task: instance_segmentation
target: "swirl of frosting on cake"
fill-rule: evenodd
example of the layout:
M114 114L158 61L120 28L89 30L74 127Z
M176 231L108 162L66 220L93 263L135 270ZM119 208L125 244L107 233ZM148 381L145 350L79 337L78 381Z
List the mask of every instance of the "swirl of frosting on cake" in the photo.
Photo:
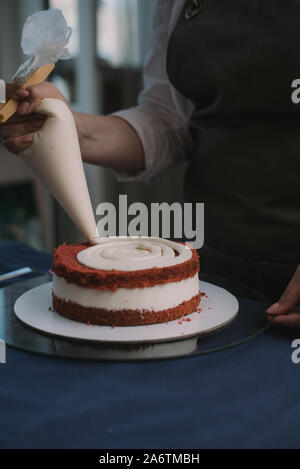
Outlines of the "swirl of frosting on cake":
M153 237L109 237L103 239L99 244L80 251L77 255L78 262L90 268L101 270L111 270L132 271L170 266L182 263L186 261L192 257L192 252L190 248L183 244L177 243L166 239Z

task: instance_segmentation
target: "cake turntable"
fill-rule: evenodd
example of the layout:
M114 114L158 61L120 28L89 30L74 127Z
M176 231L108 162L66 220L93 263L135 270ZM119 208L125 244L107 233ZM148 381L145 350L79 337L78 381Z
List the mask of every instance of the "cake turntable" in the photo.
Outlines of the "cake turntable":
M239 301L228 291L209 282L201 281L201 290L206 293L201 302L201 311L195 312L184 318L188 320L177 320L162 324L126 327L90 326L72 321L62 317L48 309L51 304L51 277L45 275L16 283L0 290L0 300L2 304L0 319L0 337L10 346L31 352L64 358L115 361L166 359L184 357L218 351L252 339L268 328L270 324L262 313L262 305L254 301L241 299Z

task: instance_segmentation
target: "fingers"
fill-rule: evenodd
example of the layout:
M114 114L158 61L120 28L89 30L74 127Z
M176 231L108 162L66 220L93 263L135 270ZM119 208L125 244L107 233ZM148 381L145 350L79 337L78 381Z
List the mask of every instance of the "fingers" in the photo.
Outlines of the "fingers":
M27 115L33 113L37 109L40 104L42 99L47 98L55 98L60 99L67 103L65 98L54 85L48 82L43 82L43 83L31 86L27 88L29 94L27 98L21 103L18 109L18 114L22 116Z
M31 86L25 89L23 89L20 85L14 84L6 84L6 93L7 99L12 98L21 101L17 111L20 116L26 116L32 113L37 109L40 104L42 99L47 98L54 98L59 99L63 101L68 105L66 98L62 94L52 83L48 82L44 82L39 84Z
M29 95L29 91L24 89L19 85L6 83L6 96L7 100L10 99L21 100L26 99Z
M6 139L11 137L15 137L24 135L30 133L32 133L40 129L43 125L46 119L46 116L42 116L33 114L22 118L19 115L17 120L16 118L9 120L7 124L0 125L0 137Z
M276 316L273 320L273 324L280 326L282 326L294 328L300 328L300 314L298 313L289 313L291 314Z
M295 273L287 287L282 295L278 301L269 308L268 307L267 313L271 315L279 315L286 314L292 311L295 307L300 301L300 266L298 266Z
M8 125L10 125L24 122L25 121L38 121L43 122L46 120L46 116L43 114L35 113L33 113L27 116L21 116L17 114L14 114L5 124L1 124L0 127L0 129Z
M7 139L12 137L16 137L25 135L39 130L42 126L44 122L44 120L30 120L26 121L27 120L24 121L19 123L4 125L6 126L0 126L0 137Z
M293 327L294 328L300 327L300 307L295 306L300 302L300 266L298 266L295 273L287 287L278 301L271 306L267 309L267 313L268 319L273 319L273 324L281 326Z
M4 143L5 148L10 152L17 155L22 152L24 151L31 146L33 140L32 136L28 135L29 136L24 136L12 138L8 138Z
M39 84L33 85L27 88L27 90L29 93L32 100L36 99L51 98L63 98L65 99L58 89L57 90L56 86L49 82L44 82Z
M18 110L18 114L22 116L33 113L38 107L40 105L42 98L38 97L34 98L30 96L30 98L20 104Z

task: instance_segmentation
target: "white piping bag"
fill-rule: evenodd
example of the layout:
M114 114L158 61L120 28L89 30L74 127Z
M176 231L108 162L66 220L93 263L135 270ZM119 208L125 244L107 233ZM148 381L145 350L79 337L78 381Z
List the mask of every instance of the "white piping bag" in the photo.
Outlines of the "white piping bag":
M33 134L33 144L20 155L26 163L48 189L90 243L96 244L100 241L92 208L84 171L76 127L72 113L67 104L60 100L47 98L42 101L36 112L48 116L41 129Z

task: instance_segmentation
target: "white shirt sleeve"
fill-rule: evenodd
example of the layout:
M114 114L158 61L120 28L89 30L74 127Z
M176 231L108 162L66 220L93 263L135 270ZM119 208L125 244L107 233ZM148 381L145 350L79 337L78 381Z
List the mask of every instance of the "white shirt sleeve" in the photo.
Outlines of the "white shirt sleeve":
M6 101L6 88L5 81L1 79L0 80L0 103L5 103Z
M167 59L167 48L170 35L184 3L184 0L166 0L158 1L154 18L153 29L152 50L147 61L144 73L145 86L139 96L138 106L117 112L113 114L124 119L135 129L143 145L145 160L145 171L129 173L113 170L117 179L122 181L137 180L147 182L155 175L163 171L170 166L183 161L192 146L192 140L188 128L188 120L194 108L193 104L177 92L172 86L167 75L166 63Z

